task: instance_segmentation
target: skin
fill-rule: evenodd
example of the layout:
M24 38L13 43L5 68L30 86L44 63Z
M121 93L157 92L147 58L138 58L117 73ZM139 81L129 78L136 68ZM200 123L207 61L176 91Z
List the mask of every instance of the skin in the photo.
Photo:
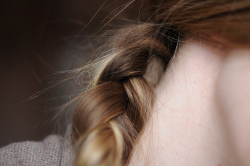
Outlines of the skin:
M250 154L250 132L249 128L250 118L250 50L247 46L226 43L221 44L201 39L191 39L182 43L179 49L161 80L155 91L157 98L151 117L136 147L129 166L142 166L146 165L153 166L192 166L196 165L211 166L245 166L250 165L250 162L247 156Z

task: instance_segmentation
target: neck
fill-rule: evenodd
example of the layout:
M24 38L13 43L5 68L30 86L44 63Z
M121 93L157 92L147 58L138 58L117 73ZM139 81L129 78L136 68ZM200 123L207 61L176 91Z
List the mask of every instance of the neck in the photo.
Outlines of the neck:
M216 102L216 95L215 95L218 76L222 64L225 58L226 53L225 49L215 47L208 44L209 43L194 40L183 43L155 90L157 96L155 106L152 112L152 116L145 129L135 149L130 165L182 165L213 165L217 166L224 165L237 165L233 148L230 141L227 136L227 130L224 119Z

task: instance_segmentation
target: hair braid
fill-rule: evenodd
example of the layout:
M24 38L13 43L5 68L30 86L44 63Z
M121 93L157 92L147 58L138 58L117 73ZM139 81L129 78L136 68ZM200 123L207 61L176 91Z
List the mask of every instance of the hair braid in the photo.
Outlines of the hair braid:
M93 166L124 165L128 162L136 139L142 130L150 114L150 110L154 102L154 96L153 87L157 83L167 61L169 62L171 55L167 48L155 35L155 29L152 23L139 27L134 26L119 32L120 39L118 39L114 42L113 46L117 52L113 54L112 58L107 60L107 62L101 66L93 78L92 89L82 94L80 101L74 115L73 122L74 123L73 130L74 136L78 143L79 147L76 165ZM155 70L156 79L153 82L149 76L152 70ZM132 36L139 31L144 32L136 37ZM130 38L133 38L133 43L127 43ZM153 61L155 65L150 65Z

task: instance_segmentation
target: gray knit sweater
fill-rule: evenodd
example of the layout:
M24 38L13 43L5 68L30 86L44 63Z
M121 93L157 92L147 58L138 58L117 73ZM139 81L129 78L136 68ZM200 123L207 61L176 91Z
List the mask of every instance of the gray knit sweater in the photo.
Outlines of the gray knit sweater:
M71 127L69 126L64 137L57 135L51 135L46 138L41 142L34 142L30 141L19 143L14 143L0 149L0 166L69 166L73 165L74 157L73 144L73 140L71 132Z

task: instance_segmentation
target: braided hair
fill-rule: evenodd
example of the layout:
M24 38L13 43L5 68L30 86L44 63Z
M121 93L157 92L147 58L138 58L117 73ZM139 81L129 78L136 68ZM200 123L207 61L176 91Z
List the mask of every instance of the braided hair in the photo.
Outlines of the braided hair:
M73 122L74 122L73 131L75 139L80 141L80 149L78 155L85 157L80 157L76 165L124 165L128 161L136 139L142 130L148 118L155 98L153 88L156 85L173 54L161 40L165 37L154 37L155 33L155 24L147 24L139 26L132 26L119 31L120 37L125 37L134 39L132 43L127 43L128 39L124 39L123 42L117 42L113 45L115 52L103 59L104 63L99 65L99 70L93 79L90 90L83 94L78 106L75 112ZM173 38L179 37L172 27L171 31ZM140 36L133 36L127 34L137 34L142 31L146 34L140 33ZM170 46L177 47L176 39L170 39L175 41L175 45ZM162 28L166 31L165 27Z

